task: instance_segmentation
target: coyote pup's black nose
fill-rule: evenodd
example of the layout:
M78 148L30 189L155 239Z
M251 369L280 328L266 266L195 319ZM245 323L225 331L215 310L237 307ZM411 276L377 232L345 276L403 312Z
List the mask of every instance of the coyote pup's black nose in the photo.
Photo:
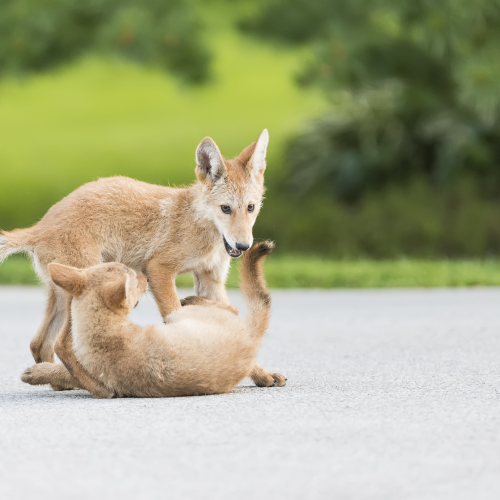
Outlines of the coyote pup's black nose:
M249 245L247 244L236 243L236 249L241 251L245 251L249 249Z

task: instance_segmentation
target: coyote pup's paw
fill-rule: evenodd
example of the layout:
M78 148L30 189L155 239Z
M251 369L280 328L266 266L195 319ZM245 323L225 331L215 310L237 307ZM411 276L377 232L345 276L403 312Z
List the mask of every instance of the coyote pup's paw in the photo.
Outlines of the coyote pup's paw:
M275 373L271 374L274 380L274 386L281 387L285 386L286 384L287 379L282 375L278 373Z
M46 377L46 371L42 369L40 371L40 367L43 363L37 364L31 367L26 369L21 375L21 380L25 383L32 385L44 385L49 383Z
M195 296L189 296L180 300L181 306L183 307L191 305L205 305L207 299L205 299L201 297Z
M203 297L195 296L189 296L180 300L180 302L182 307L192 305L196 305L210 307L218 307L229 311L236 315L239 315L239 310L235 307L230 305L223 302L215 301Z
M286 385L287 379L282 375L278 373L269 373L264 374L259 374L259 376L253 376L252 378L255 384L259 387L282 387Z

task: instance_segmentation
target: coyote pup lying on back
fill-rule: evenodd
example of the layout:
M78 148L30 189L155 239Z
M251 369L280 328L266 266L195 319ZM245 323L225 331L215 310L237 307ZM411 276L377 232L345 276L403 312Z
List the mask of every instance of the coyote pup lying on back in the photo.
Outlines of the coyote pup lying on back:
M127 318L147 287L146 278L120 263L101 264L83 271L51 262L48 267L53 282L72 295L73 347L76 358L89 374L103 382L116 397L167 397L227 393L251 372L263 336L268 326L270 314L270 296L263 276L262 265L266 255L272 252L273 245L266 241L253 246L244 258L241 268L242 279L241 286L248 308L248 318L243 322L226 304L196 297L186 301L195 303L171 313L165 325L142 327L134 324ZM26 370L21 377L23 381L35 385L51 383L57 386L79 386L62 364L40 363Z
M257 141L246 148L233 160L224 159L214 141L207 136L196 149L196 174L198 182L187 188L162 187L122 177L106 178L82 186L52 207L38 223L30 228L0 234L0 262L9 255L18 252L30 253L37 275L47 286L49 294L45 318L30 346L35 362L54 362L54 352L87 390L105 397L110 393L103 384L89 375L76 361L72 349L70 308L71 298L50 281L47 265L54 262L78 268L86 268L101 263L116 261L146 275L152 292L164 320L181 305L176 292L175 279L178 274L189 272L194 274L196 295L229 304L225 286L231 258L238 257L253 244L252 227L259 211L264 189L263 182L269 133L264 129ZM284 385L284 377L279 374L271 374L256 364L251 375L254 382L259 386Z

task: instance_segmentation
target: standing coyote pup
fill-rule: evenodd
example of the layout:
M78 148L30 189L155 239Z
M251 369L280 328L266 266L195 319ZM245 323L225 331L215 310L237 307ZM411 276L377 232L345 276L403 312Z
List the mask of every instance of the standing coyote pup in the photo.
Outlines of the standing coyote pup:
M251 372L261 341L269 323L271 299L263 277L262 262L274 246L266 241L253 246L245 256L241 268L242 279L241 286L248 308L248 318L243 322L226 304L196 297L183 308L170 314L165 325L143 327L133 324L128 317L147 287L146 278L120 263L102 264L83 270L52 263L47 265L52 281L72 295L73 349L78 361L90 375L100 380L118 397L168 397L227 393ZM61 364L41 363L26 370L21 377L23 381L35 385L51 383L59 386L78 385L78 381L72 381L69 373Z
M52 207L38 223L30 228L0 234L0 262L10 254L24 252L30 254L35 270L48 289L48 300L45 318L30 345L35 362L54 362L54 350L64 364L86 389L97 395L108 396L110 391L98 380L89 375L76 360L72 351L71 316L71 297L51 282L47 267L52 262L79 268L87 268L100 263L116 261L146 275L152 292L164 320L181 305L176 292L175 279L178 274L189 272L194 275L196 295L229 304L225 286L231 258L238 257L253 244L252 227L259 211L264 189L263 183L266 153L269 137L265 129L256 141L246 148L234 160L225 160L213 139L206 137L196 149L196 183L187 188L173 188L154 185L123 177L105 178L82 186ZM258 386L284 385L285 378L279 374L271 374L256 364L250 376Z

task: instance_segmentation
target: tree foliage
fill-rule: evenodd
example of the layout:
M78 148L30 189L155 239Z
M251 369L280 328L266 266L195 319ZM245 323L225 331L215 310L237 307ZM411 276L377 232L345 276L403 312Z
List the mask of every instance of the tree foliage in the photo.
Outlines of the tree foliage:
M353 200L369 189L423 175L435 183L447 183L464 176L475 180L485 193L500 194L500 17L500 0L443 0L439 2L428 0L271 0L258 14L242 23L242 27L262 36L292 43L311 43L315 54L297 77L301 84L320 84L334 101L332 112L312 124L289 145L287 160L294 173L294 185L301 191L325 188L337 196Z
M210 56L200 36L200 24L195 15L192 1L188 0L3 0L0 4L0 74L13 73L25 73L52 68L91 52L111 53L144 63L153 64L176 72L188 81L195 82L204 80L208 74Z

